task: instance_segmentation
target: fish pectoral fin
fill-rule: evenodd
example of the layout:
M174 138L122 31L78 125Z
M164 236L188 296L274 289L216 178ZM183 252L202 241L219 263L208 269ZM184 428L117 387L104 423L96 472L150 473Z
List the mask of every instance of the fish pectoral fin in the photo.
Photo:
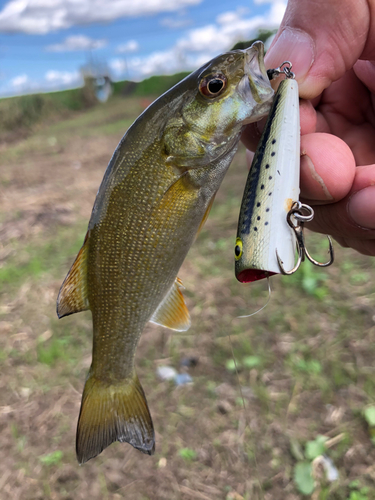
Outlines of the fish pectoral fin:
M78 312L88 310L89 308L87 289L87 268L88 238L89 231L87 232L84 243L79 252L60 289L57 299L57 314L59 318Z
M132 377L116 384L108 383L96 378L91 372L85 384L77 428L76 445L76 451L78 462L82 464L93 458L115 441L127 442L137 449L146 454L152 455L155 450L155 435L151 417L144 392L137 376L134 370Z
M189 329L191 324L189 312L185 303L183 295L180 289L183 288L182 281L177 277L171 289L156 310L150 320L151 322L177 331L185 331Z
M207 207L205 212L198 229L196 236L197 238L201 231L208 217L215 199L216 193L212 196L212 197Z

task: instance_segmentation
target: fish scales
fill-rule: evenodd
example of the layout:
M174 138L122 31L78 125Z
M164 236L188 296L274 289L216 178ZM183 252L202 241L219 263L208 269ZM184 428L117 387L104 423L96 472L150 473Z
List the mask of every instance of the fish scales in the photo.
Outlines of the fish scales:
M146 189L133 189L132 182L128 183L128 177L113 191L108 203L107 216L90 232L89 266L89 300L93 314L94 337L93 363L98 376L116 380L128 377L133 371L134 353L141 331L139 325L144 326L174 280L197 229L189 224L190 229L186 231L188 219L195 214L191 204L196 203L196 212L204 211L205 205L197 190L189 189L189 183L183 178L170 185L176 176L171 176L152 193L151 186L146 185ZM108 332L112 335L112 340L105 355L95 347ZM124 211L122 199L132 196L132 210ZM118 272L108 272L110 262L118 262ZM167 199L163 198L160 204L155 203L162 191L168 191ZM143 174L145 180L150 166L145 164ZM147 204L142 203L144 191L148 192ZM137 234L135 239L128 238L130 234ZM106 241L106 248L102 248L101 241ZM150 276L159 276L159 279L150 279ZM116 237L112 227L116 227ZM190 211L185 210L189 204ZM174 213L172 218L171 209ZM134 336L136 330L138 335Z
M93 343L92 364L85 384L77 430L76 448L78 461L82 464L99 453L113 441L128 442L144 453L153 454L155 445L154 429L144 393L135 371L135 353L140 336L148 320L182 332L190 327L190 318L180 289L182 285L176 274L208 213L215 195L236 151L243 126L264 116L268 112L273 92L264 69L262 45L258 42L247 50L230 52L217 57L178 84L151 105L132 125L113 154L96 197L84 244L60 290L57 307L59 317L86 309L91 309L93 322Z

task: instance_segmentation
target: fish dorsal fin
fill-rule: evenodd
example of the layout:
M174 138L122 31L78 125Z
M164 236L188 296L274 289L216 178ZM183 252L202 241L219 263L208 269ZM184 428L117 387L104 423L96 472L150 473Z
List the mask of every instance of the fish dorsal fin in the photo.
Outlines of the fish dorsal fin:
M177 277L171 289L154 313L150 321L156 324L178 331L184 331L188 330L191 324L189 312L185 303L183 295L180 289L183 288L182 281Z
M77 256L60 289L57 300L57 314L59 318L78 312L84 311L89 309L87 290L87 269L88 231L87 233L84 242Z

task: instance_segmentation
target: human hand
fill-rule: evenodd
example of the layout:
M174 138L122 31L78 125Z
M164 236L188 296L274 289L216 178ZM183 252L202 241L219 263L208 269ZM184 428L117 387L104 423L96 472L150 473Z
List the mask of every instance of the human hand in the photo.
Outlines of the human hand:
M301 141L301 199L314 208L315 218L307 227L315 231L332 235L342 246L351 247L364 254L375 255L375 0L289 0L282 24L266 56L266 68L276 68L285 60L291 61L299 85L300 97ZM243 134L243 143L253 149L258 137L254 127L248 127Z

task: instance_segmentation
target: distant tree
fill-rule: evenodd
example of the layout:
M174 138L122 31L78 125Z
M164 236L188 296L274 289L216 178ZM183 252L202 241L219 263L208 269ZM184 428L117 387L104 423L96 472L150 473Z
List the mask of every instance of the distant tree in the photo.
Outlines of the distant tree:
M277 31L276 29L272 30L262 30L264 29L258 31L257 37L248 41L240 41L235 44L232 48L231 50L236 50L241 49L243 50L251 46L254 42L259 40L265 43L268 39L269 38L274 35Z

